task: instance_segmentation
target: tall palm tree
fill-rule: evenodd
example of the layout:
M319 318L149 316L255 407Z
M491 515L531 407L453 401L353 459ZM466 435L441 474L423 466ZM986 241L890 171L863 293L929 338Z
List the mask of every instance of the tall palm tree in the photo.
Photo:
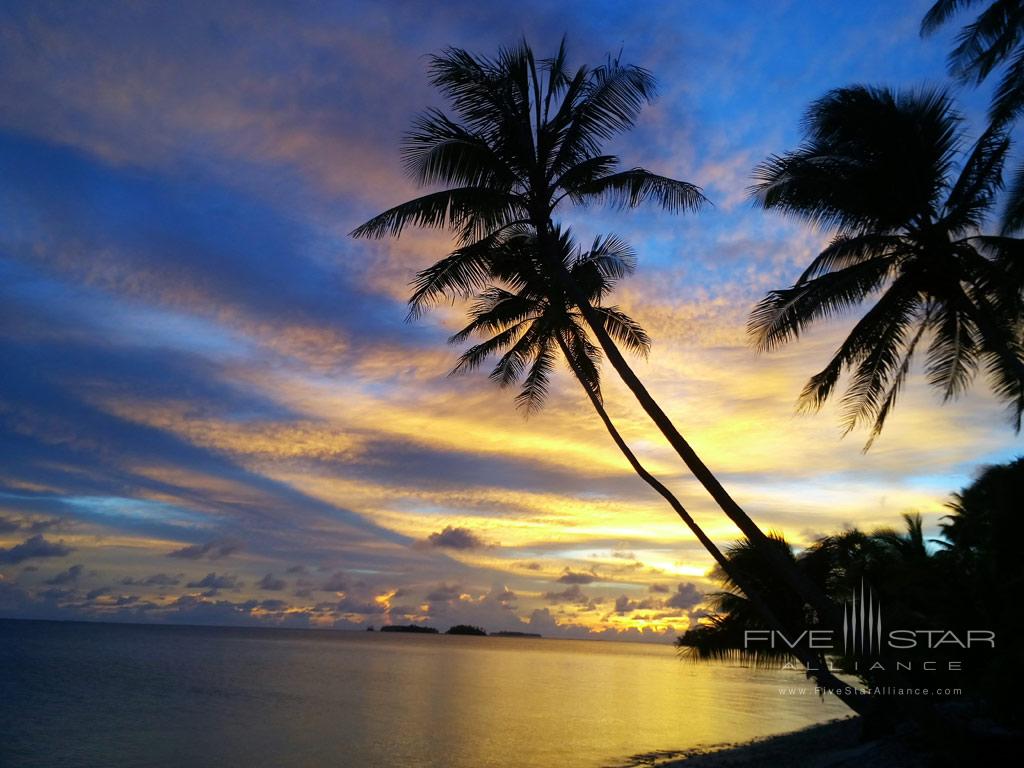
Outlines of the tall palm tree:
M963 28L958 37L957 45L949 55L949 71L962 83L981 84L995 71L1001 68L1002 73L993 95L988 118L995 128L1000 129L1017 119L1024 111L1024 0L995 0L982 9L974 21ZM947 22L959 11L981 4L981 0L938 0L928 11L922 22L921 28L922 36L933 33ZM1024 228L1024 165L1018 171L1010 192L1004 218L1004 230L1013 231Z
M827 229L833 238L791 287L772 292L753 309L748 328L759 351L771 350L800 336L808 325L872 302L823 370L811 377L800 397L802 407L816 411L831 397L844 370L852 375L843 399L843 423L847 432L862 424L871 425L868 446L878 436L909 373L915 352L926 344L927 380L948 400L962 394L982 367L995 394L1009 406L1015 428L1019 430L1024 402L1024 358L1022 354L1019 294L1005 277L1005 266L1020 257L1021 241L980 234L1001 184L1001 170L1010 141L998 131L987 132L962 158L965 141L949 98L940 91L906 92L857 86L834 90L811 106L804 120L804 142L797 150L770 158L756 169L755 202Z
M836 626L840 618L834 605L767 545L768 538L735 501L690 446L632 370L602 320L559 258L553 215L559 204L601 202L629 208L651 201L670 211L697 211L707 202L698 187L639 168L619 170L619 157L601 152L604 142L633 127L641 108L654 96L655 84L649 71L610 58L603 66L569 69L564 39L554 57L538 62L526 42L500 51L492 60L453 47L430 59L430 79L454 108L454 118L438 110L429 110L416 121L404 143L403 154L407 172L419 184L445 187L384 211L352 231L355 237L399 236L407 225L446 229L457 234L457 249L420 275L411 303L412 315L441 298L471 295L489 282L494 256L510 232L526 225L536 234L536 252L565 294L571 299L608 361L689 469L738 528L772 561L793 588Z
M792 638L800 637L804 619L800 605L784 598L789 592L777 576L769 583L760 583L747 575L758 570L735 567L736 557L726 556L699 526L675 495L646 469L618 431L604 407L600 384L600 350L591 342L582 313L536 255L536 236L522 229L504 240L490 269L510 287L490 285L482 289L469 309L470 323L449 338L451 344L460 344L475 336L483 339L466 350L461 356L452 374L478 369L489 357L498 357L489 377L504 388L523 382L515 401L529 415L543 407L559 352L584 391L612 439L639 477L665 499L716 562L718 571L743 596L729 593L756 615L758 626L782 631ZM603 304L619 279L633 272L635 260L632 250L616 236L596 238L590 250L585 252L574 246L570 230L554 230L560 262L585 295L593 312L600 317L609 334L628 350L646 356L651 342L642 327L617 307ZM789 653L799 659L821 687L831 691L860 714L869 714L873 703L867 697L852 691L830 671L821 653L800 642ZM793 561L788 546L782 554Z

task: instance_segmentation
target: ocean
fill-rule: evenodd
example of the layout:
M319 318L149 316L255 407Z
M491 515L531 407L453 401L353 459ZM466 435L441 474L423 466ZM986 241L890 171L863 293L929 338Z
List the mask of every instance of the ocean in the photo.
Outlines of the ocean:
M839 702L819 699L799 673L681 662L670 645L544 639L388 634L360 632L0 621L0 767L25 768L209 766L467 768L554 766L558 768L618 766L637 753L688 748L703 743L735 742L787 731L849 714ZM807 688L806 695L780 695L779 688Z

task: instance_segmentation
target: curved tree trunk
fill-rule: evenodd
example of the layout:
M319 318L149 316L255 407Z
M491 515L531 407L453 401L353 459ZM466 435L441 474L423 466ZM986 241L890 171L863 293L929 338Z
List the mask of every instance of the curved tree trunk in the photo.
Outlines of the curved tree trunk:
M564 357L590 400L612 439L640 478L665 499L732 581L742 590L769 627L782 632L787 630L758 591L750 585L749 581L734 568L728 559L700 527L673 493L644 467L612 422L596 392L586 385L585 378L564 342L560 337L559 344ZM873 710L873 700L866 694L851 693L849 685L841 681L828 669L824 658L799 644L794 653L822 689L829 690L859 715L869 715Z
M837 632L841 626L841 617L837 606L790 562L772 547L766 535L733 499L684 438L632 370L594 312L588 300L560 260L549 257L550 220L537 229L541 254L572 301L576 304L612 366L646 412L696 478L730 519L801 598L811 605L830 628Z

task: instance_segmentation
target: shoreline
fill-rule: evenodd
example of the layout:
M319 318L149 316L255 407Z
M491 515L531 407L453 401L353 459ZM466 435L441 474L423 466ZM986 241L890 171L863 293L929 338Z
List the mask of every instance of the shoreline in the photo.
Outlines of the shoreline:
M925 756L911 749L904 743L891 739L862 742L860 738L860 724L858 716L850 716L779 735L759 738L744 742L700 745L686 750L651 752L634 755L618 768L751 768L762 766L778 768L917 768L926 764Z

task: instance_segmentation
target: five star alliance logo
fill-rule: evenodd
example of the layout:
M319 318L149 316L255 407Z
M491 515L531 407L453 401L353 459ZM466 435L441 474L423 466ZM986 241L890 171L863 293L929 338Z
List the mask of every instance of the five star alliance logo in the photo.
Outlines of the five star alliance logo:
M862 579L859 592L855 589L851 597L843 603L843 647L845 655L867 655L879 653L882 648L884 635L882 626L881 603Z

